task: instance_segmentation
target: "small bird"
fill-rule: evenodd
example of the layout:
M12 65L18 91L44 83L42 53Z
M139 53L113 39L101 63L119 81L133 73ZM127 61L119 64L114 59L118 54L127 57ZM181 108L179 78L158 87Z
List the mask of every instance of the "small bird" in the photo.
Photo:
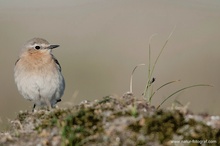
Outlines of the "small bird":
M61 67L58 61L52 53L52 49L59 47L59 45L53 45L44 39L40 38L33 38L26 43L21 50L19 57L15 64L14 70L14 74L15 82L17 85L18 90L23 97L28 100L34 102L34 107L33 105L32 111L34 111L36 105L41 107L46 106L50 109L55 107L56 103L61 101L61 98L64 92L65 88L65 81L61 72Z

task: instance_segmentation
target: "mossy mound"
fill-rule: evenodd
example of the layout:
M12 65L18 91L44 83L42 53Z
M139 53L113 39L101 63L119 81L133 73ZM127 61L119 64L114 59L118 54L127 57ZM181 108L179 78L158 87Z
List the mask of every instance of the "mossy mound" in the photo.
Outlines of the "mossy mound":
M146 101L142 99L137 99L131 94L127 94L121 98L111 97L109 96L102 99L91 102L82 102L81 104L64 109L60 108L54 109L52 111L40 110L34 113L26 111L19 113L16 120L12 121L12 129L8 132L0 133L0 145L27 145L25 146L34 145L68 145L72 146L91 145L97 146L110 145L116 146L123 145L173 145L173 141L178 142L190 142L189 145L199 145L206 140L213 140L212 146L220 144L220 128L215 128L208 126L205 122L199 121L189 117L187 114L177 110L157 110L153 107L148 105Z

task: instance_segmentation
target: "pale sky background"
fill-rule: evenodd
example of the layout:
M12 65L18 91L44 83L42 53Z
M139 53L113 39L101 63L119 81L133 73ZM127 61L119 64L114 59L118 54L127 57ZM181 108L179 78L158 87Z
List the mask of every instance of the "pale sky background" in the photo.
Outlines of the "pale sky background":
M154 76L156 79L154 86L154 90L164 83L174 80L181 79L181 82L176 83L161 90L153 99L153 105L157 106L164 98L180 88L194 84L203 83L214 85L214 88L204 87L200 87L187 90L172 98L164 104L163 108L171 106L172 102L176 99L185 105L190 102L189 108L195 113L207 112L214 115L219 115L220 68L219 64L220 60L220 0L68 0L64 1L56 0L39 0L35 1L25 0L16 1L8 0L0 0L0 66L1 70L0 77L0 96L1 100L0 105L0 117L4 121L9 118L14 119L17 113L21 110L31 110L33 103L25 100L18 92L14 81L13 72L14 64L18 57L19 50L26 41L34 37L42 37L54 44L59 44L61 47L53 51L62 66L62 71L66 81L66 89L63 98L63 102L58 105L64 108L69 103L76 104L84 100L90 100L99 99L105 96L113 94L120 96L129 90L129 82L131 72L136 65L142 63L148 64L148 45L149 39L153 34L157 33L158 35L154 37L151 43L152 49L152 58L155 59L165 41L174 26L176 25L176 29L158 63L156 67ZM138 97L142 95L147 79L147 66L137 69L134 78L134 94ZM77 96L73 98L74 92L79 92Z

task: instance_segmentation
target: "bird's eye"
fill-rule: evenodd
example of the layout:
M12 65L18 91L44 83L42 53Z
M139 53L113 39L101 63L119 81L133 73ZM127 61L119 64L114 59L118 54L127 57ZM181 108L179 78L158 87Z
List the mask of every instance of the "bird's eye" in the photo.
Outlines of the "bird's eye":
M39 50L40 48L40 46L35 46L35 49Z

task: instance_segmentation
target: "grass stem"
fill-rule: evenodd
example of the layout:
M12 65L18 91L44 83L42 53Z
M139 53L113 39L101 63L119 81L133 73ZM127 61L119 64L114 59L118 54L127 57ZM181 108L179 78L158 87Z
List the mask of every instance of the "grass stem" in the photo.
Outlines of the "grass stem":
M164 99L157 108L158 110L161 106L161 104L162 106L164 102L165 102L170 98L176 94L184 90L195 87L202 86L206 86L213 87L213 86L206 84L196 84L198 85L193 85L182 88L173 93Z

